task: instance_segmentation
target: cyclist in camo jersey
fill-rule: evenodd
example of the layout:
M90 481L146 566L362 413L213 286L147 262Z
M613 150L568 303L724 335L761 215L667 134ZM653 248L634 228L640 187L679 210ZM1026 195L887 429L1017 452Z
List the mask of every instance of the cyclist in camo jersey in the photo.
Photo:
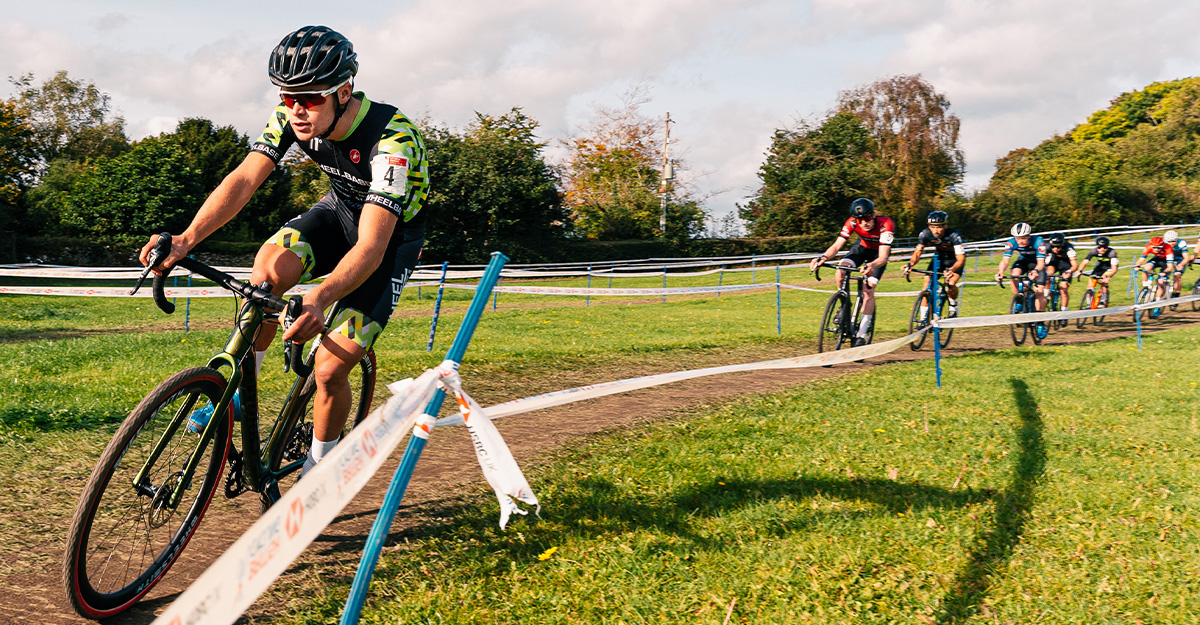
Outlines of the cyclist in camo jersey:
M245 160L211 194L183 233L173 238L172 249L164 264L167 268L236 215L293 145L316 162L331 180L331 190L308 211L288 222L259 249L251 276L252 283L269 282L279 296L300 282L327 274L326 279L306 294L300 316L284 334L287 339L306 342L324 331L324 309L337 303L335 318L315 357L314 436L306 471L335 446L351 406L349 374L382 332L418 259L424 238L423 206L428 186L426 154L422 137L414 124L393 106L371 100L351 87L359 66L351 41L325 26L306 26L284 37L270 54L268 74L279 90L280 102ZM254 343L259 368L276 330L268 324ZM144 265L156 237L140 253Z

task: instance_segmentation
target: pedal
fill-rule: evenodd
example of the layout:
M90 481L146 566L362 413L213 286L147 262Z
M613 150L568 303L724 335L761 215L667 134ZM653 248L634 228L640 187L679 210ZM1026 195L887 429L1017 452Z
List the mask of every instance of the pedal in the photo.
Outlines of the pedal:
M244 463L242 454L235 448L231 447L231 452L228 459L228 470L224 481L225 497L231 499L236 497L248 490L246 483L243 469Z

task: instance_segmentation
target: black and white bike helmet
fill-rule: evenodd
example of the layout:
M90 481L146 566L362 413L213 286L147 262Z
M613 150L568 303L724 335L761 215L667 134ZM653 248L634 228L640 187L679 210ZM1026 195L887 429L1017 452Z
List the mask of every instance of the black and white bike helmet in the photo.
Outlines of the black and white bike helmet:
M948 214L944 211L939 210L930 212L927 217L927 224L932 225L944 225L948 223Z
M1028 223L1020 222L1011 227L1011 235L1015 237L1021 237L1030 235L1032 231L1031 227Z

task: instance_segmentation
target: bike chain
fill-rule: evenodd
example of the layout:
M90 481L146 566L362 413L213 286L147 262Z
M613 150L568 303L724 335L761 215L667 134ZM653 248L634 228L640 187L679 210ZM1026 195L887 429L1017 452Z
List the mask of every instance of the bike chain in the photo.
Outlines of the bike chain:
M231 447L231 452L228 459L229 469L225 477L224 484L225 494L226 498L232 499L249 490L246 483L243 469L244 465L243 456L235 447Z

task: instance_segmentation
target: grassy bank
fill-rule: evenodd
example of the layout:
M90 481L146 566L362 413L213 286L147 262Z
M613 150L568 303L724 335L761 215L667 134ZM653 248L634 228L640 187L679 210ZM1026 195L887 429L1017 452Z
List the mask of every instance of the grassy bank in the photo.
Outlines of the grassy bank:
M363 622L722 623L732 608L731 622L776 623L1192 623L1200 619L1200 542L1196 520L1200 504L1194 468L1199 458L1196 385L1177 373L1197 368L1199 328L1160 333L1139 352L1131 339L1046 350L1010 349L949 360L944 390L933 389L928 363L897 364L804 387L793 392L738 402L726 409L607 438L560 455L529 473L543 505L542 519L519 519L505 533L495 529L496 504L483 494L460 505L450 524L410 537L385 553ZM349 579L339 579L295 610L289 623L323 623L337 620Z

